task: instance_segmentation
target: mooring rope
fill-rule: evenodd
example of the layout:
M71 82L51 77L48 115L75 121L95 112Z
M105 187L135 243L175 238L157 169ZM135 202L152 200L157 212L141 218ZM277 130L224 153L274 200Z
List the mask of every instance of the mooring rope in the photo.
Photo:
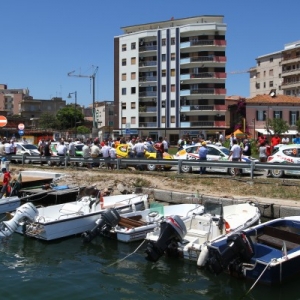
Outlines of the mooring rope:
M124 261L124 260L135 253L136 253L136 252L146 241L145 239L134 251L123 258L118 260L115 262L105 267L104 269L108 268L116 264L117 263Z

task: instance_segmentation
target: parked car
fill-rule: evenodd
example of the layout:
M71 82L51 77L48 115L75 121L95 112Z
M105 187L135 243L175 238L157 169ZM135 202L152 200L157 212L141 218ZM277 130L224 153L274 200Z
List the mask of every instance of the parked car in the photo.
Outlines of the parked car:
M267 161L268 163L287 164L300 164L300 145L298 144L291 144L287 145L282 145L278 147L274 147L273 154L268 157ZM276 169L274 170L270 170L271 176L276 178L280 178L284 176L285 175L300 175L300 170L280 170Z
M28 154L30 156L40 156L40 151L39 151L37 146L33 144L25 144L20 142L16 142L14 143L16 146L16 155L21 155L26 154L27 156L25 160L24 162L27 164L31 163L31 160L29 156L28 158ZM22 161L20 160L19 162L19 160L16 162L21 163Z
M230 151L227 147L219 146L212 144L207 144L208 153L207 156L207 161L217 161L228 160L229 155ZM180 150L174 155L174 159L193 160L198 160L199 158L198 151L202 144L194 144L196 145L186 146L184 149ZM216 166L206 167L206 172L218 172L227 173L234 176L234 168L229 168ZM199 171L201 166L191 166L182 164L181 172L188 173L194 171ZM242 156L242 161L246 162L253 161L259 162L254 158L247 156ZM245 168L240 171L247 174L251 173L251 168Z
M118 158L129 158L129 148L127 144L121 144L116 147L116 153ZM150 160L152 159L156 159L156 151L153 146L149 145L147 145L147 149L145 152L145 158ZM146 170L152 171L156 170L157 166L157 165L149 163L146 167L148 169ZM169 154L166 152L164 152L163 157L163 159L173 159L173 156ZM164 165L164 169L167 170L169 170L173 167L169 165Z

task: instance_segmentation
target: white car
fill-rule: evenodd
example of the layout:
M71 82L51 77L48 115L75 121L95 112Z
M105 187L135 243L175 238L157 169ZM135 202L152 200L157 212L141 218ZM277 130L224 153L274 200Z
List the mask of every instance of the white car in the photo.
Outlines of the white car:
M287 145L282 145L279 147L274 147L273 154L268 157L267 161L268 163L289 164L300 164L300 145L298 144L291 144ZM276 178L280 178L284 176L285 175L300 175L300 169L298 170L270 170L271 172L271 176Z
M28 155L33 156L40 156L40 152L37 147L36 145L30 144L25 144L20 142L16 142L14 143L16 146L16 155L21 155L25 154L27 155L25 161L23 162L28 163L31 163L31 161ZM23 161L16 161L18 162L22 162Z
M217 161L228 160L229 154L230 152L228 148L221 146L217 146L213 144L207 144L208 153L207 156L207 161ZM200 143L195 145L188 146L181 150L180 150L174 155L174 159L193 160L199 160L198 150L199 152ZM227 173L234 176L234 168L229 168L216 166L206 167L206 172L218 172ZM200 166L191 166L182 164L181 172L188 173L194 171L200 171ZM242 161L247 162L254 160L254 161L258 162L258 160L254 158L247 156L242 156ZM251 173L251 169L249 168L241 169L243 173Z

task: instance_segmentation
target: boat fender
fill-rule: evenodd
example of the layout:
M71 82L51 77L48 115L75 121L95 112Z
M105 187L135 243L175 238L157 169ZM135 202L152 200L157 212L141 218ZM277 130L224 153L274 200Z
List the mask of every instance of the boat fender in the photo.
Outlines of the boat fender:
M201 248L201 251L198 257L197 264L198 267L203 267L205 264L207 260L208 256L209 253L208 248L206 244L203 244Z
M230 227L229 223L225 220L225 232L226 234L230 233L231 230Z

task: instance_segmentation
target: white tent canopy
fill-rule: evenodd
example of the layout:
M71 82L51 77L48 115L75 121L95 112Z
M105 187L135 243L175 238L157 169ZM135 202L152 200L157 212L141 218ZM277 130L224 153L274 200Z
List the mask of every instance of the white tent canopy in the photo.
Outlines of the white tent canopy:
M264 135L269 135L269 134L273 135L274 134L273 130L270 129L268 132L266 129L256 129L256 131ZM295 135L299 132L296 130L289 130L286 132L282 134L291 135Z

